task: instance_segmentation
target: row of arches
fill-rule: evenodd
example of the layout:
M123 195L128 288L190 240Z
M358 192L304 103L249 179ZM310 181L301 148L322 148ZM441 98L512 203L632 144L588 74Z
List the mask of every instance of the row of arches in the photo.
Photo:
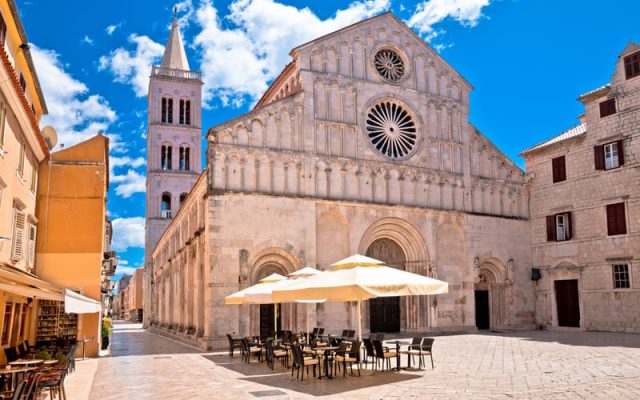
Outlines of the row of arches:
M191 125L191 101L187 99L179 99L177 103L178 109L178 113L177 118L174 118L174 99L170 97L162 97L161 102L161 112L160 119L162 123L174 124L174 120L181 125Z
M173 196L170 192L164 191L161 196L161 218L166 219L171 219L174 215L172 207L173 200ZM178 208L182 207L183 204L189 193L184 192L179 195L178 199L179 205L178 203Z
M182 171L191 171L191 150L189 145L183 144L178 147L178 161L177 170ZM160 169L165 170L173 170L175 166L173 164L173 146L170 144L163 144L160 149Z

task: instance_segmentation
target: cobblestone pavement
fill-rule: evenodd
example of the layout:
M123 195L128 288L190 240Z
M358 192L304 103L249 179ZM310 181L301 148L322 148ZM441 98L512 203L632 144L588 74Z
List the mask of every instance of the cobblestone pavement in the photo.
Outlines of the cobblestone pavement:
M320 381L312 378L303 382L290 380L290 373L277 362L275 371L269 370L264 363L242 364L237 354L233 359L225 353L204 353L142 330L139 324L115 324L112 342L112 357L101 359L90 396L90 400L143 399L249 399L262 397L268 399L302 399L316 397L331 399L523 399L638 399L640 395L640 335L604 333L530 331L504 334L468 334L436 337L434 347L435 369L397 373L364 371L362 377L351 377Z

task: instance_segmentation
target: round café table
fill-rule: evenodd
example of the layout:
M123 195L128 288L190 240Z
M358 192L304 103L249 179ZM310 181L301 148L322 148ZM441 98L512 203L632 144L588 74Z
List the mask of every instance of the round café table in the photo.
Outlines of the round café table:
M34 366L45 363L45 360L39 359L20 359L15 361L9 362L9 365L19 367L23 367Z
M395 344L396 346L396 354L397 364L396 369L399 373L401 369L400 364L401 361L400 356L400 345L409 345L412 343L411 342L399 340L398 340L386 342L384 343ZM409 366L410 368L410 363Z
M0 375L7 376L7 375L11 375L11 388L10 386L11 391L13 391L15 387L15 382L17 374L24 373L37 369L34 367L11 367L10 369L4 368L0 368Z

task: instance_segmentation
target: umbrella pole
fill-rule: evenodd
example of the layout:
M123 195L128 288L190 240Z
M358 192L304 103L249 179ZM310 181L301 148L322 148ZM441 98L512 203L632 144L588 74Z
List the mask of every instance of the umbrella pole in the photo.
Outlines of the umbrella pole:
M359 341L362 341L361 319L361 300L359 300L357 301L357 305L358 311L357 309L358 327L358 337Z
M277 322L278 310L277 303L274 303L274 339L278 340L277 339Z
M306 318L306 342L307 344L311 343L309 341L309 306L307 303L306 308L307 313Z

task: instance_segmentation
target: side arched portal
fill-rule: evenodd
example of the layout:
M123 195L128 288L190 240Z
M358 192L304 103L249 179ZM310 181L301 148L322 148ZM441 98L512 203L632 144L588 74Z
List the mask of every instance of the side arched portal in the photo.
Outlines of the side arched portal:
M475 287L475 311L476 327L481 330L495 330L506 329L510 327L510 305L512 301L512 283L509 281L507 269L501 261L493 258L489 258L481 262L477 261L476 271L477 275Z

